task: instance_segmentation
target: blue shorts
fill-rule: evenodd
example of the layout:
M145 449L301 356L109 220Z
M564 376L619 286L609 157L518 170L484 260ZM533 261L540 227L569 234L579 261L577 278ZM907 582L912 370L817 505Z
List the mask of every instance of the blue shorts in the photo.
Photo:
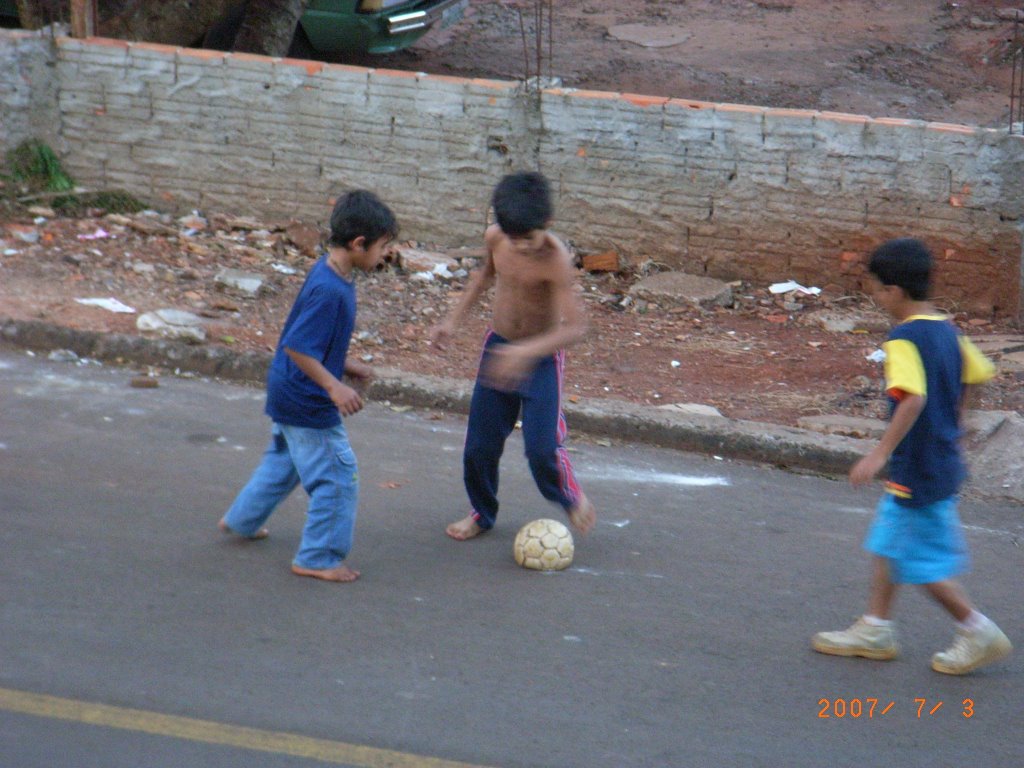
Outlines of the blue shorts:
M950 497L923 507L910 507L899 505L891 494L885 494L877 506L875 518L869 529L864 542L865 549L890 561L891 578L894 583L927 584L942 581L967 571L969 566L969 558L957 511L956 496Z

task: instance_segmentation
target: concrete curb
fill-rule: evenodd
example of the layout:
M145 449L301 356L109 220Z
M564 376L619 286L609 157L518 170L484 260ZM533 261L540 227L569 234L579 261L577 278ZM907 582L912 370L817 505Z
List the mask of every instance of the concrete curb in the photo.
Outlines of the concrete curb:
M809 470L826 474L845 474L853 462L867 451L873 442L764 423L681 413L614 400L604 400L583 404L565 403L565 414L574 432L732 458L766 463L781 467ZM0 340L17 347L37 351L68 349L82 357L120 365L150 365L245 383L263 384L271 353L240 353L230 349L130 335L76 330L45 322L0 319ZM468 412L473 382L411 373L381 367L368 395L374 399L422 408L431 408L464 414Z

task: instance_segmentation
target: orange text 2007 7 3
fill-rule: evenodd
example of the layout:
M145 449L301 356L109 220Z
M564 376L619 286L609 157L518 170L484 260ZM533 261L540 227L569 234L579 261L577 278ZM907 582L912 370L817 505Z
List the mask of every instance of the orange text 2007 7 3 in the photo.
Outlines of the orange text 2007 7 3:
M971 719L975 713L975 702L969 698L953 702L916 696L913 700L900 701L890 697L839 697L818 699L818 717L822 719L875 719L889 716L901 711L912 711L919 720L943 714L947 716L951 713L964 719Z

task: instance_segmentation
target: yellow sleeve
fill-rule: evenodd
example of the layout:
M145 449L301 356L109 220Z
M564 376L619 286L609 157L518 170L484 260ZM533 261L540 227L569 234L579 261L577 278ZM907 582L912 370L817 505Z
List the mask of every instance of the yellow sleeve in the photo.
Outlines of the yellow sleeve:
M883 350L887 353L884 366L886 382L886 390L890 392L897 390L906 394L927 396L927 389L925 371L918 349L914 343L906 339L893 339L883 343Z
M993 378L995 374L995 365L967 338L961 335L959 339L961 354L963 359L962 376L962 384L981 384Z

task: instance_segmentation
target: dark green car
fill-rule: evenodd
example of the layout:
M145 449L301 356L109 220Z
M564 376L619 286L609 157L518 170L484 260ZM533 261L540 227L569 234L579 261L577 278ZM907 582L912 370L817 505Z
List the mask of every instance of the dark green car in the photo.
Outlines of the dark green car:
M0 26L5 27L18 27L18 15L15 0L0 0Z
M350 54L377 54L390 53L410 46L431 29L446 27L461 19L470 0L312 0L301 18L289 53L294 56L310 58L321 57L334 58ZM206 47L229 50L244 12L243 3L207 33ZM14 0L0 0L0 21L6 26L17 26L17 12Z
M410 46L432 28L444 28L461 19L468 5L468 0L312 0L300 20L292 51L293 55L300 55L302 45L308 43L311 53L337 55L349 53L390 53Z

